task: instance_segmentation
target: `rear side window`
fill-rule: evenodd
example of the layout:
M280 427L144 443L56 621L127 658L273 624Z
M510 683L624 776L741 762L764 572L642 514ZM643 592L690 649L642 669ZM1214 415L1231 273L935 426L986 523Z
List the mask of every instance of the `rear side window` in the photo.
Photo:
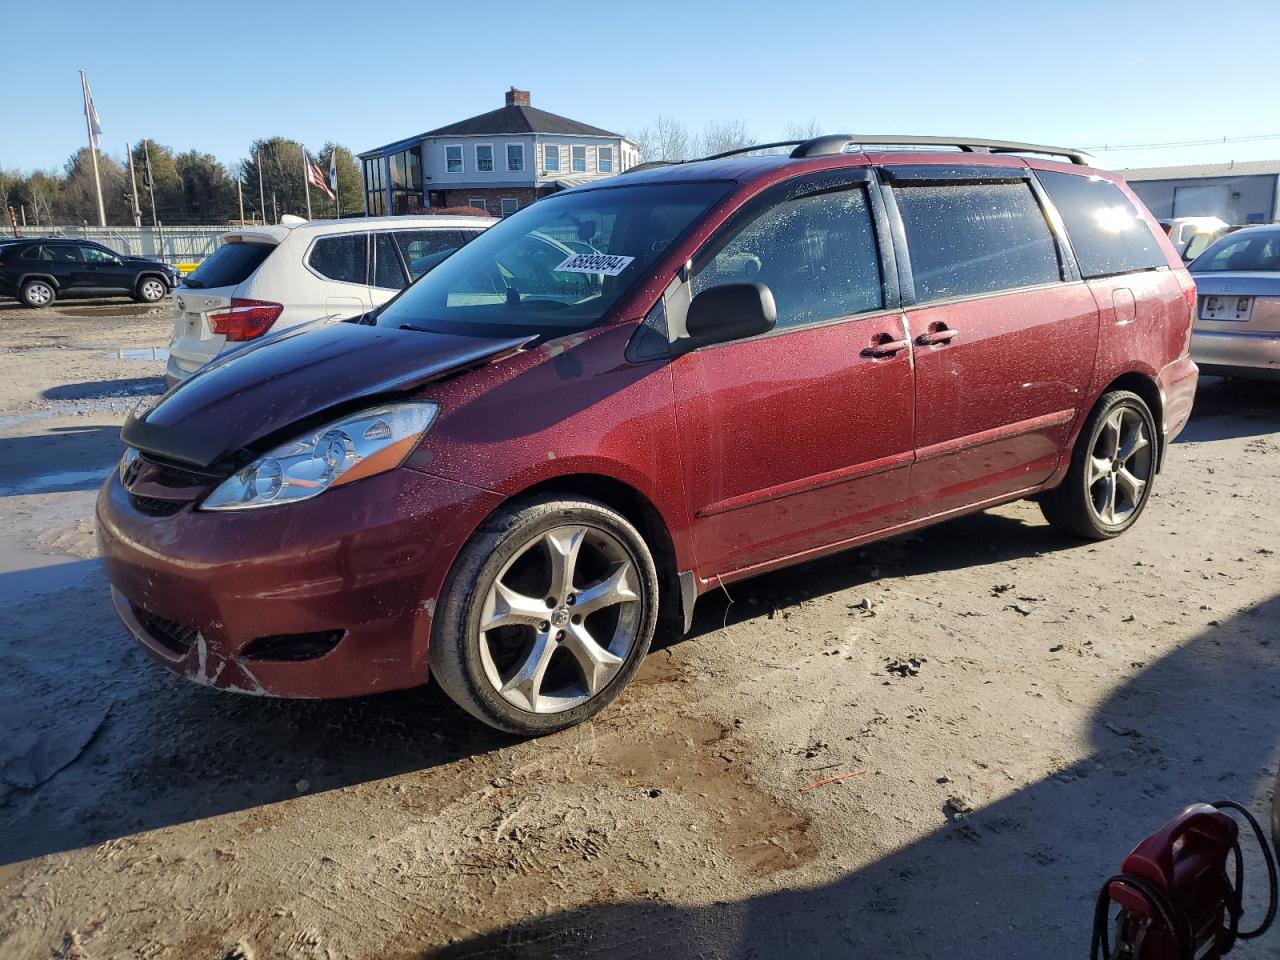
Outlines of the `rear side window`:
M406 281L394 243L390 235L386 233L379 233L375 235L375 261L373 286L381 288L398 290L406 287Z
M206 288L236 286L248 279L274 250L274 245L263 243L234 242L223 244L183 281L187 287Z
M1168 261L1147 224L1129 199L1111 182L1103 179L1056 172L1037 171L1037 176L1063 219L1083 277L1094 278L1168 266Z
M37 259L45 262L68 263L77 263L82 262L79 246L67 244L46 244L33 247L24 255L24 259Z
M411 279L415 280L433 268L476 236L479 231L449 230L422 230L418 231L396 231L393 235L409 268Z
M308 264L320 275L329 279L342 282L365 284L367 275L367 234L354 234L348 235L321 237L315 241L308 258Z
M894 186L894 195L903 221L917 302L925 302L991 293L1060 281L1061 275L1055 240L1028 183L954 183Z
M693 295L714 286L747 282L761 282L772 290L777 310L777 329L853 315L883 307L883 296L878 255L865 189L859 188L828 192L779 203L748 223L697 272L692 281Z

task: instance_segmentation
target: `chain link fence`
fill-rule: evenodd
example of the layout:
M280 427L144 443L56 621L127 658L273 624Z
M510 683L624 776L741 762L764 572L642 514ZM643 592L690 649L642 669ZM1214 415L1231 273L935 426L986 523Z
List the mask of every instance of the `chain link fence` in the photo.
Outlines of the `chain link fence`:
M215 226L190 225L186 226L139 227L114 226L102 227L78 226L20 227L21 236L33 238L42 237L90 240L101 244L122 255L146 257L175 265L184 272L189 272L217 249L219 236L235 229L226 224Z

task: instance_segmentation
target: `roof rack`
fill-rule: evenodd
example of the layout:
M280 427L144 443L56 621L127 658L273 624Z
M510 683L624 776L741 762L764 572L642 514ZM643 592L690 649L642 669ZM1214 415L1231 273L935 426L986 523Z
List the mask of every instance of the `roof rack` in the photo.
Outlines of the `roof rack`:
M1091 165L1095 162L1090 155L1078 149L1010 141L975 138L960 138L902 135L834 135L814 138L799 144L791 154L793 158L833 155L846 152L852 147L879 146L941 146L958 148L962 153L1034 153L1064 157L1078 165Z
M806 140L787 140L749 145L704 157L681 161L658 160L645 162L629 168L625 173L666 166L721 159L779 147L794 147L790 154L791 159L837 155L868 146L909 146L954 147L965 153L1034 153L1067 158L1071 163L1088 166L1095 165L1094 157L1078 149L991 139L901 135L860 135L838 134L821 136Z

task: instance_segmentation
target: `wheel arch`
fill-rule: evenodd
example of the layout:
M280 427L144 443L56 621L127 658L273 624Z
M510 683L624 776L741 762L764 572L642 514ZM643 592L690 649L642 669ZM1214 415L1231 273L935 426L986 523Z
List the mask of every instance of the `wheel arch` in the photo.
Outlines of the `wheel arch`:
M23 285L32 280L39 280L49 283L55 290L60 290L60 285L55 277L49 274L37 272L29 272L20 276L16 286L20 290Z
M167 290L171 290L172 288L167 277L161 272L154 270L145 270L136 276L133 286L135 292L139 289L144 280L152 278L159 280Z
M551 495L575 495L599 501L620 513L637 528L652 552L659 579L659 618L661 623L684 624L690 615L693 598L682 592L681 574L671 533L666 520L650 499L630 484L607 475L590 473L572 473L545 479L520 490L506 500Z

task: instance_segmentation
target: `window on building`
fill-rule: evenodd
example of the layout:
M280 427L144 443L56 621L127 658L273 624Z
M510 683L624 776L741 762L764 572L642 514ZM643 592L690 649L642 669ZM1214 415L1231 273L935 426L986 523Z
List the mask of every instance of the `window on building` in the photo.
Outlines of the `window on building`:
M467 201L469 206L483 211L488 212L487 203L483 198L471 198Z
M606 173L612 173L614 164L613 161L613 146L599 146L597 152L597 165L599 172Z
M573 172L586 172L586 146L571 146L571 168Z
M524 147L522 143L506 144L507 166L508 172L519 172L525 170L524 155Z
M544 164L544 169L549 172L560 172L560 147L556 144L543 144Z
M500 205L501 216L504 218L513 214L519 209L519 203L517 199L513 198L501 198Z
M895 185L894 194L904 224L916 298L924 302L988 293L1060 281L1061 275L1056 243L1029 184L1024 182L1004 183L956 183Z
M779 203L744 225L710 260L698 268L692 282L693 293L724 284L758 282L768 285L775 298L778 328L838 318L883 308L883 295L878 253L865 188L860 187L823 193Z
M1127 197L1111 182L1102 178L1043 171L1036 174L1063 220L1082 275L1087 278L1105 276L1169 266L1165 256L1147 224Z
M383 177L384 158L378 157L364 160L364 176L366 196L366 208L368 215L373 216L385 215L386 211L385 184Z
M388 157L391 185L391 214L402 215L415 212L422 209L423 183L420 152L417 146Z
M463 147L460 145L445 145L446 171L449 173L460 173L464 172L463 154Z
M367 272L367 233L320 237L314 242L307 261L311 268L323 277L342 282L365 284Z
M493 146L490 144L477 144L475 147L475 168L477 172L492 172L494 169L494 163Z

